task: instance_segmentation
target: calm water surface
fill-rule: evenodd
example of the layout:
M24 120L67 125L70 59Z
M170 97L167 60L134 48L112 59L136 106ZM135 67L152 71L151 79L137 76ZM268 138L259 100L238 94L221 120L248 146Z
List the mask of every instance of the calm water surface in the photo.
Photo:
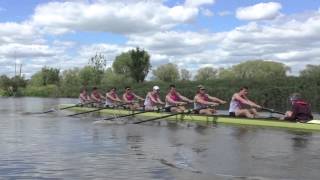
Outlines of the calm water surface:
M65 111L46 114L31 114L25 112L36 112L46 110L60 103L76 102L72 99L14 98L0 98L0 179L129 179L133 180L162 179L168 180L175 179L247 179L251 180L280 179L320 179L319 171L320 167L320 133L306 133L274 129L252 128L218 125L201 126L193 124L161 123L153 123L141 125L134 125L130 124L120 125L101 123L101 116L64 117L72 112Z

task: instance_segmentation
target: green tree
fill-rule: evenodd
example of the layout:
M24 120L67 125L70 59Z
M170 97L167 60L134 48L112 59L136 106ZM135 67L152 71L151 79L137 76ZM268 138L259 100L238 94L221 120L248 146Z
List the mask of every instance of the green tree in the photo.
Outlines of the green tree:
M205 67L198 69L197 73L195 77L195 80L198 81L206 81L210 80L217 79L217 76L218 70L211 67Z
M58 85L60 81L60 75L59 77L60 71L61 70L54 68L43 67L40 71L34 74L31 78L31 84L35 86L45 86L51 84L53 84Z
M144 81L151 68L150 60L150 56L147 51L141 49L137 47L138 48L123 53L116 57L115 61L113 63L113 69L115 73L125 75L126 77L130 77L134 79L135 81L139 83Z
M102 79L101 86L102 87L106 89L108 89L112 87L116 87L121 89L125 87L126 86L130 86L132 85L134 80L131 78L121 74L114 73L112 69L110 68L108 68L105 72L105 73Z
M91 66L84 66L79 72L79 77L81 85L89 87L90 86L95 86L99 85L102 77L102 74L101 76L96 74L97 73L93 67Z
M320 79L320 65L307 65L305 69L300 72L300 76L302 77L313 78Z
M278 62L268 61L259 60L255 60L253 61L247 61L239 64L232 67L233 72L237 78L248 79L258 79L273 78L278 77L276 78L286 77L286 72L290 70L288 67L283 64Z
M170 63L168 63L160 66L152 72L155 78L155 80L158 80L166 82L175 82L180 79L179 71L177 65Z
M218 78L221 79L231 79L235 78L235 74L231 68L229 69L220 68L218 72Z
M144 50L140 50L138 46L137 48L130 51L129 52L132 60L130 64L129 65L131 77L137 82L143 82L145 79L151 68L150 60L150 56L147 51Z
M106 61L107 61L105 56L100 53L97 53L89 59L89 65L92 69L92 72L90 72L94 74L90 74L92 79L93 85L99 85L103 76L106 66ZM84 72L87 72L91 70L87 69L85 69L88 70Z
M132 60L129 52L125 52L116 57L115 60L112 65L113 71L115 73L127 76L128 77L130 77L131 73L130 68L130 64Z
M186 69L181 69L180 72L181 77L179 78L183 81L189 81L190 80L192 75L191 72Z
M100 53L96 53L94 56L90 57L89 61L89 65L93 67L95 71L104 71L106 66L106 61L107 61L105 56Z
M61 92L64 97L77 97L82 86L80 76L80 69L76 68L68 70L67 70L63 72L61 80Z

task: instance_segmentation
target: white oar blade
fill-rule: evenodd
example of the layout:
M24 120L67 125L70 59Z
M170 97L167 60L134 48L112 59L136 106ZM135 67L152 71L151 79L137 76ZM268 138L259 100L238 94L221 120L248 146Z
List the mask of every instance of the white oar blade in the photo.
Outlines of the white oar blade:
M312 121L308 121L307 123L312 124L320 124L320 120L310 120Z

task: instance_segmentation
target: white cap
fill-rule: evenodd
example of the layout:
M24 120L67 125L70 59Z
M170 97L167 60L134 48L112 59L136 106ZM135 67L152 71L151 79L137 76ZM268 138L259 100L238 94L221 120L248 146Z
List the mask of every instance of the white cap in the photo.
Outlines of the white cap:
M153 86L153 90L159 90L160 89L159 86Z

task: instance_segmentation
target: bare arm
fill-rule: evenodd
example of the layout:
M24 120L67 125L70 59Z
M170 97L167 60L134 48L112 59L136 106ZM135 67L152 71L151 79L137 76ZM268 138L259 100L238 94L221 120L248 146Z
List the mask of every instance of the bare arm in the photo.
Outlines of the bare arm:
M190 99L184 96L183 96L179 93L176 94L180 97L178 98L183 99L181 100L186 101L190 103L194 102Z
M173 100L170 96L171 95L167 95L165 101L169 103L170 104L178 105L181 104L187 104L185 102L177 101Z
M260 106L246 98L247 97L244 98L237 94L235 96L234 94L234 99L238 100L239 101L244 104L248 105L252 107L261 108L261 106Z
M195 96L195 100L194 101L201 104L210 105L215 105L213 106L218 105L217 103L206 101L198 97L198 96L199 95Z
M125 103L127 103L132 102L127 99L125 94L123 94L122 98Z
M158 101L154 98L150 92L147 94L147 98L148 96L153 103L158 103Z
M132 93L136 98L140 100L144 100L145 99L139 96L134 93Z
M160 98L158 94L157 103L161 104L165 104Z
M213 97L208 95L208 97L211 101L216 102L220 104L224 104L227 102L216 97Z
M121 101L117 95L116 96L116 97L111 96L109 93L106 93L106 97L112 100L113 101L121 102Z

